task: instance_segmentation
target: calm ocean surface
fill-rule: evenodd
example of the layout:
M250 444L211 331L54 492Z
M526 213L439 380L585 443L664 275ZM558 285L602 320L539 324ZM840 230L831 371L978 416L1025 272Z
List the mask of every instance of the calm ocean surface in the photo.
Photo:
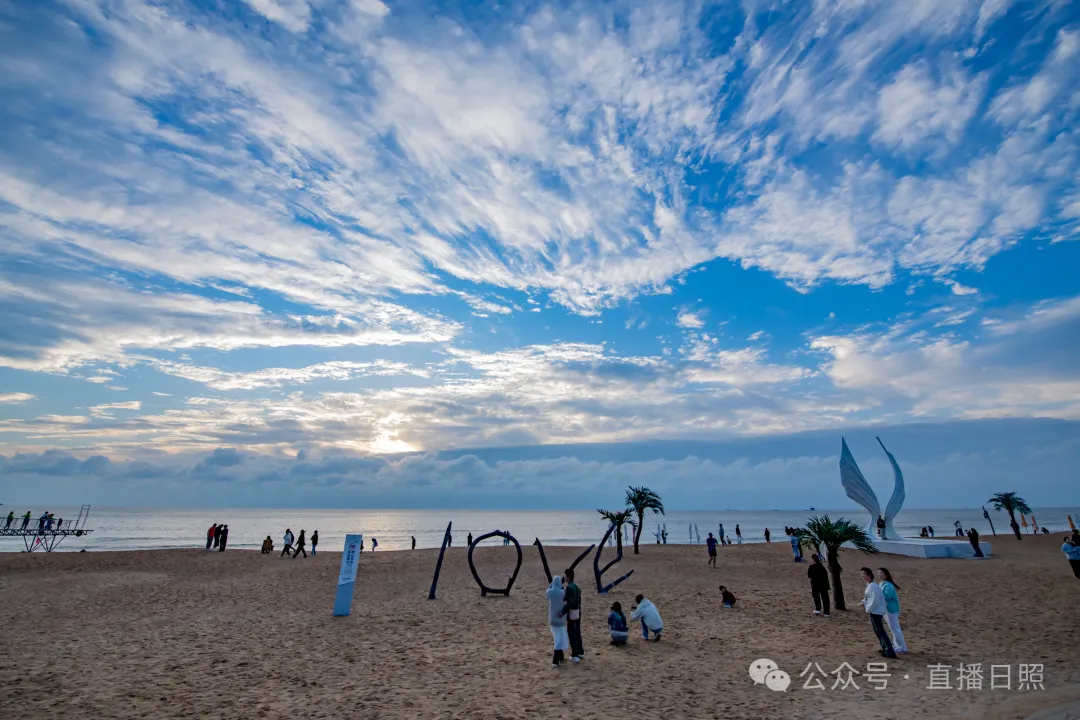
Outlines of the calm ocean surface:
M288 510L238 509L206 510L94 507L84 527L94 530L89 536L66 538L57 550L118 550L202 547L205 543L206 531L212 523L228 523L230 530L228 548L257 549L268 533L279 550L284 530L319 532L321 550L341 550L346 532L363 533L368 548L372 537L378 538L380 550L409 549L411 536L416 536L418 548L439 547L447 522L453 521L454 547L464 546L468 532L476 536L497 529L509 531L525 546L538 537L547 545L586 545L600 541L607 525L595 511L429 510ZM736 525L740 525L745 542L763 542L763 529L769 528L775 540L784 541L783 527L802 525L810 515L828 513L832 518L845 517L861 523L867 518L864 509L839 510L793 511L669 511L665 517L646 514L646 527L642 542L656 543L653 534L659 523L666 523L669 544L691 542L688 526L695 523L702 539L723 523L726 534L733 537ZM990 527L978 508L934 510L903 510L894 522L896 529L904 535L917 535L923 525L932 525L939 537L953 534L953 521L960 520L965 528L973 525L982 534L990 536ZM1077 520L1079 508L1034 508L1037 521L1054 532L1066 529L1068 512ZM989 511L998 534L1009 533L1007 514ZM0 538L0 552L24 550L21 538ZM58 507L48 508L66 523L78 516L78 508ZM44 509L3 506L3 516L14 509L16 517L32 509L32 524Z

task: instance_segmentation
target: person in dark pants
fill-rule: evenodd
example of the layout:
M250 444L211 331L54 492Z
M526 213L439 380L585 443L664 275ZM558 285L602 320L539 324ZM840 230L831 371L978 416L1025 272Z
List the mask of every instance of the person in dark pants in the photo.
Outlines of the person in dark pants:
M768 528L765 528L764 533L764 537L767 543L771 543L771 537L770 532Z
M1065 537L1063 545L1061 549L1065 553L1075 577L1080 579L1080 545L1076 544L1073 538Z
M307 555L305 547L306 544L305 531L303 528L296 542L293 558L297 557L301 552L307 559Z
M565 599L567 614L567 629L570 645L571 662L576 663L580 662L584 654L581 630L581 591L574 581L575 576L573 569L567 569L564 574L567 584L565 590Z
M810 581L812 594L815 607L813 615L822 615L826 618L830 618L829 581L828 573L817 554L812 554L812 562L808 569L807 574Z
M212 548L216 550L219 546L221 534L224 527L224 525L217 525L214 529L213 537L212 542Z
M318 532L316 529L313 533L311 539L312 553L311 553L313 557L316 556L316 549L318 542Z
M967 532L967 536L973 548L975 557L980 558L984 557L984 556L979 545L979 534L975 528L971 527Z
M711 532L710 532L706 541L708 556L708 564L714 568L716 567L717 555L717 541Z
M283 538L283 544L284 546L281 555L278 557L289 556L292 554L292 545L294 538L292 531L288 527Z
M467 545L471 547L473 543L473 537L470 531L467 536Z
M882 589L874 580L873 570L864 566L861 570L863 579L866 583L866 588L864 592L864 598L860 601L870 618L872 627L881 647L881 656L888 658L897 658L896 653L885 629L884 618L887 608L886 600Z
M218 533L219 539L219 551L224 552L226 548L229 530L227 525L225 525L220 528Z
M208 530L205 550L210 551L214 540L216 536L217 526L216 524L213 524Z
M416 540L415 536L411 536L411 546L414 551L416 548Z

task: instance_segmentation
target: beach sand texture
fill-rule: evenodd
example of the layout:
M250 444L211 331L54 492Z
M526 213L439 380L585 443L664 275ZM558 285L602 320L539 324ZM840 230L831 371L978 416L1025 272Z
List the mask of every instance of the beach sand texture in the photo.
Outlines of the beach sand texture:
M995 557L985 560L934 560L842 553L849 610L828 620L813 617L805 565L792 563L787 542L724 548L716 570L708 569L703 546L647 545L608 572L609 580L634 567L636 574L607 597L596 595L590 558L577 567L584 598L585 663L552 670L542 567L535 547L525 546L522 570L510 597L481 597L468 569L465 547L448 550L436 602L426 598L438 550L363 553L351 618L331 618L339 553L292 560L248 551L0 554L0 715L7 717L162 718L773 718L879 717L1018 718L1080 699L1080 664L1075 637L1080 624L1079 581L1073 578L1055 536L992 539ZM799 675L810 662L829 674L845 662L864 673L867 663L882 661L862 607L861 565L888 566L901 587L902 623L912 653L889 663L889 688L874 690L861 675L853 677L860 689L829 689L837 677L827 676L824 690L806 690ZM644 643L636 631L625 649L608 646L605 621L608 606L617 599L628 610L639 591L655 601L667 626L661 643ZM929 690L929 664L955 666L982 662L984 690ZM513 568L514 549L497 545L477 549L478 568L488 585L501 586ZM760 657L772 659L793 678L787 693L752 684L747 667ZM1019 664L1043 663L1044 690L1017 691ZM1012 690L990 690L990 664L1010 665ZM547 550L553 573L561 571L580 550L554 546ZM721 610L716 588L722 582L739 597L736 610Z

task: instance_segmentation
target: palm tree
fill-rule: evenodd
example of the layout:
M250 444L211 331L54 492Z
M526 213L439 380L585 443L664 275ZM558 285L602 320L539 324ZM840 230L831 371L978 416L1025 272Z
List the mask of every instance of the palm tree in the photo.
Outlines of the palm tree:
M827 564L832 583L834 598L834 605L837 610L846 610L841 574L842 568L839 563L839 550L842 545L849 542L864 553L874 554L878 552L873 542L863 529L853 522L844 518L832 521L827 514L821 517L812 516L807 522L805 527L796 529L796 534L802 546L820 552L823 545L827 552Z
M659 495L647 487L631 487L627 489L625 501L627 506L633 510L637 517L637 524L634 528L634 553L639 555L639 545L640 535L644 526L644 510L651 509L654 513L665 514L663 505Z
M1028 504L1014 492L995 493L988 501L993 504L995 510L999 511L1003 509L1007 512L1010 518L1010 525L1017 540L1021 540L1022 536L1020 531L1020 527L1015 518L1015 512L1019 512L1023 514L1030 514L1032 511Z
M598 509L597 512L610 523L615 525L615 533L618 551L621 555L622 549L622 530L624 525L630 525L632 528L636 528L637 524L632 518L632 509L626 509L618 511L613 511Z

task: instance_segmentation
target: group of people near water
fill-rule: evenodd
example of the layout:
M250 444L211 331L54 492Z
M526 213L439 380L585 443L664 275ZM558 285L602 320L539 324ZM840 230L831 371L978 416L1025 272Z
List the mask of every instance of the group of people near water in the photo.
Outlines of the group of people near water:
M545 593L548 604L548 624L554 640L552 667L557 669L566 662L566 652L570 653L570 663L581 663L585 654L581 632L582 610L582 593L575 581L574 569L570 568L561 576L554 576ZM643 640L660 641L664 628L662 619L654 603L639 593L631 610L629 622L640 622ZM628 620L619 601L611 605L607 621L612 646L623 646L627 644L629 633Z
M301 529L300 534L297 538L288 527L283 535L283 549L279 557L290 556L294 558L302 554L307 559L307 553L306 549L308 541L305 530ZM317 553L317 546L319 541L318 530L314 530L310 538L311 553L314 557ZM273 543L269 535L263 540L262 554L269 554L273 552Z
M227 525L223 524L214 524L208 529L205 550L207 551L216 550L221 552L225 551L227 543L229 530Z

